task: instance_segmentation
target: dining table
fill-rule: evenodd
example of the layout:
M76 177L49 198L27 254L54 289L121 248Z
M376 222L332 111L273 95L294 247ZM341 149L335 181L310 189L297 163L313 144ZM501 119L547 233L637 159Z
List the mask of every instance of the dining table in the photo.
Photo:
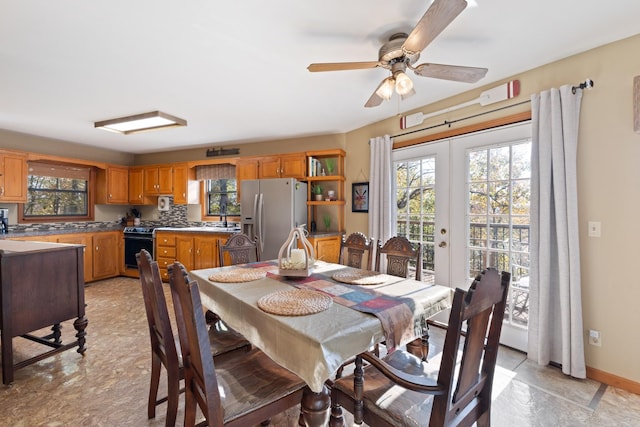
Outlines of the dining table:
M383 341L389 352L419 337L426 327L426 319L450 307L453 293L450 287L353 268L338 264L316 261L308 275L301 277L283 274L277 259L238 265L189 271L191 278L197 280L203 306L214 313L277 363L298 375L307 385L301 404L301 422L308 426L326 425L329 417L330 393L326 384L343 364ZM278 304L281 299L271 297L291 294L293 290L306 291L304 299L294 302L295 310L291 312L269 304ZM310 301L307 314L304 307L307 294L322 296L318 301Z

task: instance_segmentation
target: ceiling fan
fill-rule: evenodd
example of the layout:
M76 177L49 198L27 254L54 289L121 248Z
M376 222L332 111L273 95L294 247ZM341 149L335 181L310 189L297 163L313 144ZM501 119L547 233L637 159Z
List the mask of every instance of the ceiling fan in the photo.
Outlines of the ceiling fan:
M366 69L379 67L388 69L391 75L382 81L366 103L364 107L374 107L391 98L394 88L403 100L415 94L413 83L404 71L408 68L420 76L470 83L475 83L486 75L487 69L483 68L427 63L414 66L421 53L467 6L466 0L435 0L414 28L409 35L401 32L393 34L385 44L380 48L377 61L332 63L313 63L307 67L309 71L314 72Z

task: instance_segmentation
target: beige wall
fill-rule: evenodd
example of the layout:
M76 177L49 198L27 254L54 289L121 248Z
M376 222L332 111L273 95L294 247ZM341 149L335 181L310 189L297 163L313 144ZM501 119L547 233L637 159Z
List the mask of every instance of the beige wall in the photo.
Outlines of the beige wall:
M326 135L294 138L251 143L239 144L230 143L221 145L226 149L233 148L239 148L241 157L250 156L260 156L293 152L298 152L338 148L345 149L346 134L332 134ZM213 146L193 149L172 151L140 155L135 156L135 164L139 165L164 163L169 162L177 162L213 159L223 159L226 157L235 157L237 156L214 157L207 157L206 152L208 148L214 148Z
M519 79L521 83L521 93L519 97L483 108L477 105L429 119L421 127L426 127L529 99L531 94L553 87L579 83L590 77L595 81L594 89L584 92L580 122L578 158L579 213L581 250L583 311L586 363L593 368L640 383L640 342L635 331L640 323L640 280L634 267L640 260L640 222L636 216L640 210L640 198L637 193L640 182L640 135L633 131L633 78L640 73L640 35L516 75L506 80ZM369 180L369 138L386 134L394 135L400 133L398 118L394 117L382 122L347 133L347 188L351 187L351 182ZM417 110L426 113L437 111L477 98L481 91L501 83L500 80L487 86ZM347 232L368 231L367 214L352 213L349 200L346 217ZM530 109L529 103L525 105L454 124L451 129ZM586 332L589 328L602 332L602 348L586 344ZM602 221L602 238L587 238L587 221ZM394 140L399 141L442 132L443 127Z
M521 94L517 98L483 108L476 105L429 119L422 125L426 127L528 99L530 94L566 84L575 84L590 78L595 81L595 88L583 95L578 157L579 211L581 248L584 330L596 329L602 332L602 347L585 346L586 362L590 367L640 383L640 343L636 331L640 318L637 302L640 298L639 280L633 267L640 258L640 222L635 218L640 209L640 199L636 194L640 179L640 135L633 132L633 104L632 99L633 77L640 74L640 35L544 66L416 110L425 113L436 111L477 98L481 91L514 78L521 81ZM351 183L370 180L368 138L386 134L395 135L400 133L398 117L394 117L341 135L331 135L244 144L229 143L225 148L240 147L242 156L263 155L330 148L343 148L347 153L346 187L347 191L346 224L347 232L368 230L367 214L351 212ZM206 159L206 148L135 156L131 162L131 155L94 149L65 142L30 136L0 130L0 147L62 155L73 151L74 157L124 164L147 164ZM452 129L527 110L529 105L524 105L454 124ZM602 221L602 238L587 238L587 221ZM435 129L394 139L400 141L440 132L443 128ZM116 210L105 209L104 216L116 215Z
M6 130L0 129L0 148L11 149L22 151L59 156L63 156L76 159L90 160L96 162L109 163L123 165L132 165L134 160L133 154L119 152L111 150L98 148L80 144L44 137L14 132Z

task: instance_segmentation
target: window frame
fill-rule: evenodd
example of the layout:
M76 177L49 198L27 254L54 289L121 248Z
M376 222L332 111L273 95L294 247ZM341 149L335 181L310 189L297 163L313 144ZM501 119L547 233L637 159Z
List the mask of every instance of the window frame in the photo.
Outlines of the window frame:
M86 215L56 215L32 217L24 215L24 210L26 203L18 203L18 223L40 223L63 222L82 222L93 221L95 217L95 193L96 177L95 168L90 167L89 178L87 186L87 211ZM29 194L29 188L27 182L27 199ZM74 164L69 166L79 166Z
M215 214L213 215L209 214L209 199L208 197L209 193L207 190L209 180L200 180L200 185L201 215L203 222L218 222L222 221L221 214ZM236 214L226 214L227 221L240 221L240 213ZM240 204L239 179L235 178L236 184L236 199L239 206Z

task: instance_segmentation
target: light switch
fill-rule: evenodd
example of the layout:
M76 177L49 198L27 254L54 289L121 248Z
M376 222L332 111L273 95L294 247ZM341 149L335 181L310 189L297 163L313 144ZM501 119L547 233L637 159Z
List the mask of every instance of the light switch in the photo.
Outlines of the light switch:
M601 237L601 222L597 221L589 221L588 224L588 236L591 237Z

